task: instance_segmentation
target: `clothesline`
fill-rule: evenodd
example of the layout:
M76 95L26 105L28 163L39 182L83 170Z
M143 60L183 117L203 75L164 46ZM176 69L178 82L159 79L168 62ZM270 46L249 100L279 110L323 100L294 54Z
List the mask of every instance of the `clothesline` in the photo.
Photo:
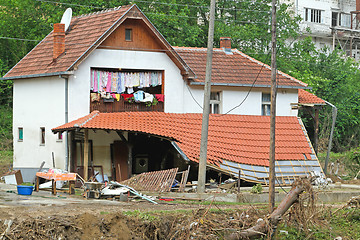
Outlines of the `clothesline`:
M133 88L135 87L139 88L154 87L158 86L162 84L162 71L155 71L133 72L117 72L103 71L91 69L91 91L101 93L105 92L108 93L123 93L127 90L129 94L134 92Z

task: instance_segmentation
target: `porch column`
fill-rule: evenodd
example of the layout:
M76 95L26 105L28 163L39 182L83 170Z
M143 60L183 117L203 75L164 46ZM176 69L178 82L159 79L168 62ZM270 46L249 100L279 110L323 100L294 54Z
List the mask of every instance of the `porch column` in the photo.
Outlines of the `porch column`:
M88 161L89 151L88 134L88 129L85 129L84 132L84 180L87 181L88 181Z
M132 174L132 164L133 160L132 157L132 153L133 145L129 143L127 144L128 148L128 178L131 178Z

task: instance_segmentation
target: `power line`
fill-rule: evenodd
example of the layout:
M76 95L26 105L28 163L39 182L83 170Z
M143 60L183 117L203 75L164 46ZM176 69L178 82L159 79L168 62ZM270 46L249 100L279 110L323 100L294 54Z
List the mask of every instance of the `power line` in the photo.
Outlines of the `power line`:
M189 7L198 8L209 9L209 7L207 6L198 5L184 4L170 3L149 1L139 0L134 0L134 2L148 3L153 5L155 4L172 6ZM104 10L106 8L90 5L74 4L70 3L66 3L57 1L43 0L34 0L37 1L50 3L54 3L56 4L73 6L80 7L95 8ZM237 10L242 11L259 12L268 13L270 14L271 13L270 9L269 11L257 10L250 9L236 8L234 5L234 8L230 8L216 7L217 10L227 10L232 11ZM245 3L245 1L241 1L244 3ZM249 3L251 2L250 0Z

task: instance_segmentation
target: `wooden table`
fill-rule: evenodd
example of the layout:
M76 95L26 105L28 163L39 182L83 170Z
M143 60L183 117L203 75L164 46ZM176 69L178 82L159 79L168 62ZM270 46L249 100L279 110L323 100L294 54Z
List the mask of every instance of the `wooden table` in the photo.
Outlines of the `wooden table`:
M37 179L36 184L35 191L39 192L39 178L42 178L53 181L52 182L52 192L55 196L56 194L56 181L69 181L69 194L73 193L72 192L72 188L74 187L76 179L76 173L51 173L37 172L36 175Z

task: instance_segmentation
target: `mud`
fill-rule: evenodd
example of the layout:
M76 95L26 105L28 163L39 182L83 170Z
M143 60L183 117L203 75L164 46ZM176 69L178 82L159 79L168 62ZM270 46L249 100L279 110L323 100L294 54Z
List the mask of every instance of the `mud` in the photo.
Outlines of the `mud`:
M33 215L29 214L21 215L18 210L15 210L16 215L11 213L12 208L0 208L0 235L6 232L5 220L12 220L13 222L8 232L4 235L4 239L82 239L86 240L95 239L120 239L124 240L129 239L220 239L234 229L242 229L248 227L255 222L258 216L265 213L254 209L241 210L228 208L231 206L224 207L214 206L205 206L190 210L150 211L144 211L140 210L128 211L107 212L101 211L96 213L89 209L79 212L71 214L62 214L53 212L48 207L42 210Z

